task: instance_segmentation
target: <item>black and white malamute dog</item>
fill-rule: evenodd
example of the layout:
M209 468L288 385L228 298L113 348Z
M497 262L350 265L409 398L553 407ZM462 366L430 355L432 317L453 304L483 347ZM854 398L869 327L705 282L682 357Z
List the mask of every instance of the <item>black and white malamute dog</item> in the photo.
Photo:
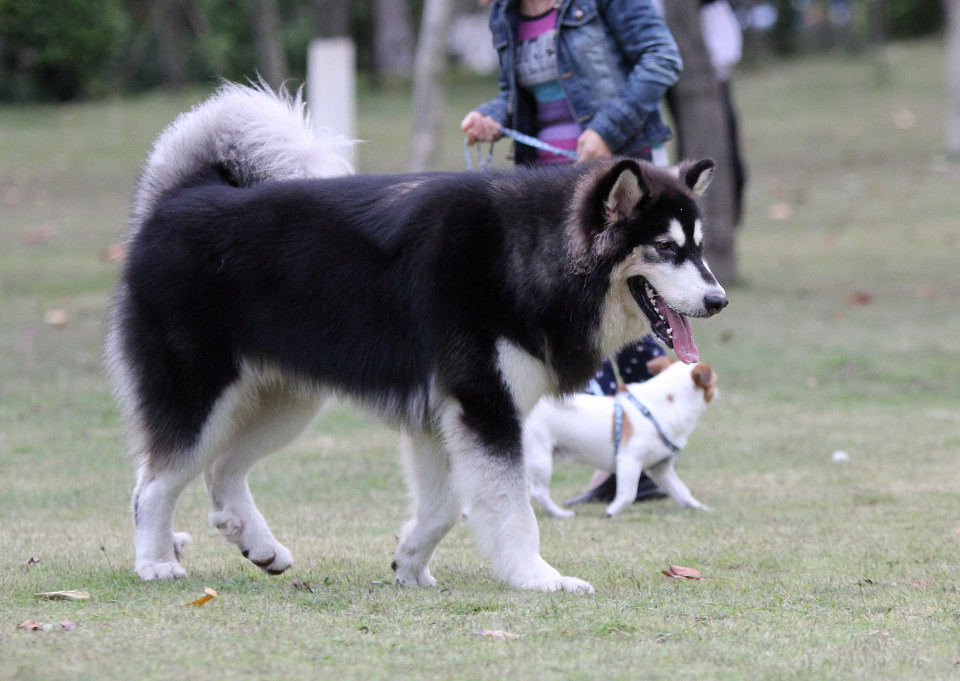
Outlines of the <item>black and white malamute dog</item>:
M261 569L276 575L292 566L291 552L275 539L251 497L246 476L256 461L299 434L330 396L348 396L400 428L406 473L414 504L392 561L397 584L433 586L429 563L437 544L463 513L497 576L516 589L593 591L588 582L562 575L541 557L537 523L528 499L521 448L521 421L542 395L575 391L588 382L604 356L652 331L689 363L698 359L687 318L719 313L728 299L701 256L702 222L695 199L708 185L713 162L685 163L671 171L624 159L553 169L384 176L350 175L343 138L311 132L300 97L229 84L211 99L176 120L157 140L136 190L125 267L112 304L107 343L108 361L130 428L139 473L133 499L137 575L146 580L183 577L180 553L189 536L174 532L174 509L185 485L202 472L212 505L209 521Z

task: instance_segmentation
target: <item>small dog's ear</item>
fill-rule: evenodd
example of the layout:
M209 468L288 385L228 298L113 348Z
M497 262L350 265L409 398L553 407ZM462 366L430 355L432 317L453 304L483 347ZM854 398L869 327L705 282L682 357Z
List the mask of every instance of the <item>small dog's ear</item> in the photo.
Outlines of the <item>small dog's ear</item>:
M630 217L637 205L646 193L638 164L631 160L624 160L614 166L601 181L600 186L606 189L604 201L604 215L606 224L611 225L619 221Z
M714 171L715 164L712 159L707 158L695 162L687 161L682 162L677 168L679 176L694 193L697 197L702 197L710 185Z
M648 371L653 375L657 375L676 361L672 358L666 355L662 355L648 361L646 364Z
M704 390L705 394L705 401L710 402L715 397L717 381L718 383L717 375L709 364L703 363L696 365L692 370L692 377L695 385L699 388Z

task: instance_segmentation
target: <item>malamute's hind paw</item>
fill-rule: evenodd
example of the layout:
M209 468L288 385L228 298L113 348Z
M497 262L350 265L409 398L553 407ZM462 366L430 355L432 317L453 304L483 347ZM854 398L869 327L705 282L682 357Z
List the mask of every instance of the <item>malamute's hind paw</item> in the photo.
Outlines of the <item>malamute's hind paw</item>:
M241 548L242 555L265 572L271 575L280 575L292 566L294 561L291 552L279 543L275 543L272 549L269 553L255 553L247 549Z

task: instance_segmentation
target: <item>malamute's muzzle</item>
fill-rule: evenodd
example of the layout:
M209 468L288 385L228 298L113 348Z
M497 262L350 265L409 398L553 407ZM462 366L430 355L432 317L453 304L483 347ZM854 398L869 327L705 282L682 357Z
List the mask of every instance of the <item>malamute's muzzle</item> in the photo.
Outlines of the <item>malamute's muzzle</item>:
M688 364L699 361L699 351L694 340L691 327L687 316L672 309L644 277L634 276L627 280L628 288L641 309L649 319L653 332L665 345L674 350L679 359ZM729 300L722 292L704 295L703 306L704 314L699 316L713 316L727 306Z

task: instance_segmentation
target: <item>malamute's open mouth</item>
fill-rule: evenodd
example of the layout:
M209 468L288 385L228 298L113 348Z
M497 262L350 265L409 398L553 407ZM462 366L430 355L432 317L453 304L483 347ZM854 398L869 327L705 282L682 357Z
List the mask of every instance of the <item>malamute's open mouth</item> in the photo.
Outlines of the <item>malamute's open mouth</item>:
M685 363L690 364L697 362L699 358L699 351L694 340L690 324L686 316L670 308L663 299L644 277L638 275L629 278L627 282L630 292L650 321L652 330L661 341L674 350L678 358Z

